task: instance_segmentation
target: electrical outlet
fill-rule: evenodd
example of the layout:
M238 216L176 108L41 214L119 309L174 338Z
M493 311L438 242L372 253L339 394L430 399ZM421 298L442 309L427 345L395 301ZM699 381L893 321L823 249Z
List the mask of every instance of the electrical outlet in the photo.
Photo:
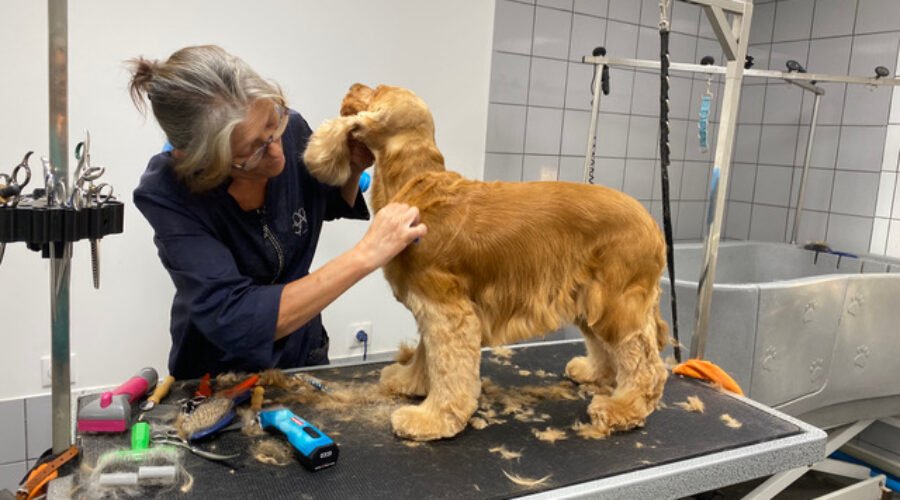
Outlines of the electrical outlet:
M365 342L359 339L358 336L359 332L364 332L369 345L370 347L373 340L373 323L369 321L350 323L349 327L350 349L363 349Z
M41 381L42 387L52 387L52 375L51 356L47 355L40 358L41 366ZM70 353L70 382L73 386L76 382L77 368L76 362L77 358L77 353Z

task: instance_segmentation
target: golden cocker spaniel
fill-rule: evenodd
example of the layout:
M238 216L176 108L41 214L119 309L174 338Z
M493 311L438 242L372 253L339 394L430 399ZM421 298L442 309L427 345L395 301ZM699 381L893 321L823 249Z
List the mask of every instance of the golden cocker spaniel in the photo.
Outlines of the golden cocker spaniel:
M327 121L314 132L303 157L311 173L323 182L341 186L349 177L350 137L365 144L376 157L372 202L376 211L391 201L418 207L429 234L391 260L383 269L396 297L414 314L421 338L415 351L382 370L381 383L396 393L425 396L423 403L399 408L390 417L395 434L418 441L451 437L462 431L477 408L480 390L480 347L505 344L542 335L571 323L578 326L586 339L587 355L573 358L566 366L566 375L577 382L598 386L587 412L601 434L641 426L660 400L667 372L658 352L668 343L667 326L659 315L659 280L665 265L665 243L658 226L639 201L607 187L563 182L485 182L467 179L445 168L443 156L435 144L433 119L427 105L411 91L399 87L353 85L343 100L340 117Z

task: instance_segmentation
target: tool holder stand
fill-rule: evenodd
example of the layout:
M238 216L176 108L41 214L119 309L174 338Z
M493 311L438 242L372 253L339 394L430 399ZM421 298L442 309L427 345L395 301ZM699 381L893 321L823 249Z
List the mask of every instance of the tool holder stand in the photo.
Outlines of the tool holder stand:
M109 201L102 204L77 210L72 207L54 207L48 208L41 201L26 205L24 202L15 207L0 207L0 243L25 242L30 250L41 250L44 258L50 258L49 247L51 243L60 244L87 239L97 240L107 235L123 233L124 205L117 201Z

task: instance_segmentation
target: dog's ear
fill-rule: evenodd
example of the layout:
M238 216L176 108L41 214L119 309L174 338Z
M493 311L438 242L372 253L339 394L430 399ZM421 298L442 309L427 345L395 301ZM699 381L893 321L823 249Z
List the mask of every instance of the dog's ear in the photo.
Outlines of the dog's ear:
M355 83L348 91L342 102L340 112L341 116L347 116L354 115L367 110L372 99L374 92L370 87L360 83Z
M325 121L314 133L310 139L303 155L303 159L310 173L321 182L331 185L339 186L344 184L351 175L350 160L350 151L348 141L348 136L357 125L357 117L350 116L337 118Z

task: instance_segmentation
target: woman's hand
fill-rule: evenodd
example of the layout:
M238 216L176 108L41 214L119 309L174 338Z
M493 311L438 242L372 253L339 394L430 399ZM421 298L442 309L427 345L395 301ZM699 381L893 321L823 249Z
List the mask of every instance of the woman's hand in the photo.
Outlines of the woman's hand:
M377 212L367 232L361 241L357 244L357 248L362 254L368 264L377 269L385 264L402 251L411 243L427 233L427 227L419 222L419 212L417 208L400 203L390 203Z
M347 137L351 155L350 162L351 171L356 175L362 172L374 163L374 156L367 146L361 142L351 137Z

